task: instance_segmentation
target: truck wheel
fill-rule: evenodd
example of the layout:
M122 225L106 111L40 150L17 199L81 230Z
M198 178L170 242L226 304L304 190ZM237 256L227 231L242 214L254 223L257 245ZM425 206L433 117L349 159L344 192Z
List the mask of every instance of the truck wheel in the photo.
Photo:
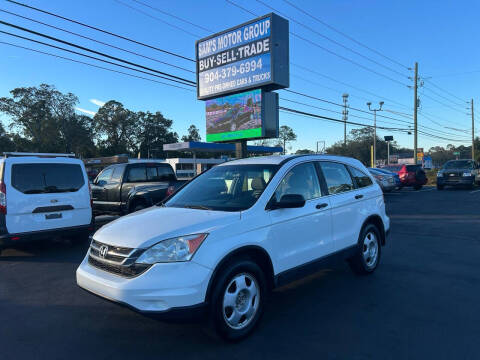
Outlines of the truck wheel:
M267 284L264 273L256 263L250 260L244 259L232 263L217 277L212 294L211 308L210 309L212 316L212 324L216 331L222 338L232 341L239 340L249 335L257 324L262 314L267 294Z
M381 239L379 230L374 224L367 224L362 230L359 238L357 254L352 257L349 261L350 268L357 274L362 275L367 275L373 273L377 267L379 263L381 255Z

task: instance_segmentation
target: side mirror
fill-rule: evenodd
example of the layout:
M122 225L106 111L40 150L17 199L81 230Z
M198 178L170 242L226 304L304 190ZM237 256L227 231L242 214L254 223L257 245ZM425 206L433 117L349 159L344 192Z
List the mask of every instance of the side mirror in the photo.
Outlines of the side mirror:
M285 194L287 195L283 195L279 202L274 203L272 207L273 209L292 208L300 208L304 206L305 204L305 200L303 196L298 194Z
M100 181L96 181L95 185L100 186L100 187L106 185L107 182L104 180L98 180Z

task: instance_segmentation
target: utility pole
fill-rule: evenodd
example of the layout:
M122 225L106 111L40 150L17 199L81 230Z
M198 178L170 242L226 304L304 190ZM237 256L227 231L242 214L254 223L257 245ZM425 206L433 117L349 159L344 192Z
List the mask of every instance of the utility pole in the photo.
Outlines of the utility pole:
M376 112L382 110L382 107L384 103L385 102L381 101L379 103L379 108L375 109L372 109L371 106L371 102L367 102L367 105L370 111L373 111L374 115L374 130L373 149L373 163L372 167L376 167Z
M342 112L343 116L344 126L344 146L346 146L346 141L347 135L346 126L348 118L348 109L347 111L348 103L348 96L350 96L346 93L345 92L342 96L343 100L344 108Z
M474 102L472 97L471 102L471 108L472 126L472 160L475 161L475 151L474 130Z
M417 140L417 121L418 99L417 95L418 85L418 62L415 62L414 73L414 110L413 114L414 126L414 160L415 166L417 163L417 145L418 147Z

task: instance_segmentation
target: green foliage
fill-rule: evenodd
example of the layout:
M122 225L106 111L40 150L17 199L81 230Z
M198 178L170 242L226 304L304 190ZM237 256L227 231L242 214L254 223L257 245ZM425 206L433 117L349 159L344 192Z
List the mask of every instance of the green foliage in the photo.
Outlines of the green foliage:
M199 133L199 129L196 126L192 124L188 129L188 135L186 135L182 136L181 140L184 142L196 141L195 142L201 141L201 137Z
M283 152L285 155L288 143L297 139L297 135L296 135L291 127L284 125L280 127L279 132L279 138L281 142L283 145Z

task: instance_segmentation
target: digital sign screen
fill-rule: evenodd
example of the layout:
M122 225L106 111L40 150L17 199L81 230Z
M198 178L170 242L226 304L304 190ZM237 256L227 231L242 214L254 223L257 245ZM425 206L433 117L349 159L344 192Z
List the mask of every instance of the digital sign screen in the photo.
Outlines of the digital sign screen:
M207 141L211 142L228 141L242 139L259 138L263 136L262 127L262 91L259 89L242 93L209 100L206 101L206 121Z
M266 87L270 90L288 87L289 81L288 51L289 47L288 34L288 21L274 14L269 14L231 29L197 41L196 46L197 70L197 98L203 100L254 88Z

